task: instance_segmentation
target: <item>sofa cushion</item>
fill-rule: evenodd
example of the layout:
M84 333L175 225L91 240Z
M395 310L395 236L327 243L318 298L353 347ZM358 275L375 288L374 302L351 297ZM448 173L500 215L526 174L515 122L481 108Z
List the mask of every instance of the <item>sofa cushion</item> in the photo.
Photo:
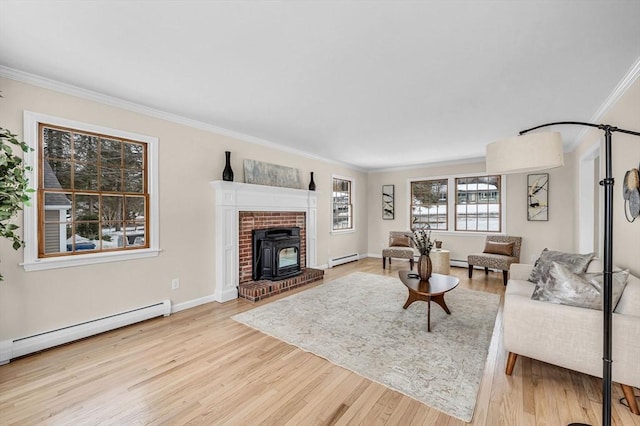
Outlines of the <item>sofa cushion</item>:
M595 256L595 253L581 254L566 253L558 251L552 251L545 248L536 262L528 280L534 283L545 282L549 281L550 270L553 262L559 263L565 267L570 271L574 273L582 273L586 271L589 264Z
M572 272L568 268L557 262L552 262L549 279L538 283L531 298L536 300L598 310L602 310L602 293L603 273L576 274ZM613 274L612 303L614 309L624 290L629 274L626 270L624 271L618 271Z
M512 256L514 243L512 241L511 243L501 242L486 241L485 246L483 253L498 254L508 256Z

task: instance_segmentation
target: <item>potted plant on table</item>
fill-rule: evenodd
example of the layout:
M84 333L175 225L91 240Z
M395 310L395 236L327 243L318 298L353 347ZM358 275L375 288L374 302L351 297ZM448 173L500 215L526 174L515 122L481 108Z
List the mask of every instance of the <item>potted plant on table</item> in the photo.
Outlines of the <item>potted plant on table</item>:
M411 239L413 246L419 251L420 255L418 263L418 273L421 280L428 280L432 274L432 263L429 255L433 247L434 243L431 239L431 228L428 224L425 228L417 229L412 233Z

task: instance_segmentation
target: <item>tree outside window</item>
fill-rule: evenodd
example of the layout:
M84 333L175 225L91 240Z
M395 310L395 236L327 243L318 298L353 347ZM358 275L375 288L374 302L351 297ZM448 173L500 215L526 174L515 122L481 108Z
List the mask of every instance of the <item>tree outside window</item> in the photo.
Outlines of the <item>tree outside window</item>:
M141 248L148 248L148 208L149 196L147 188L147 143L87 132L40 123L39 128L39 162L42 166L38 184L38 217L39 229L43 230L42 237L38 239L38 257L46 257Z
M448 179L438 179L436 180L423 180L411 182L411 203L410 207L411 213L411 230L422 229L429 227L435 230L448 230L448 209L447 205L448 201Z

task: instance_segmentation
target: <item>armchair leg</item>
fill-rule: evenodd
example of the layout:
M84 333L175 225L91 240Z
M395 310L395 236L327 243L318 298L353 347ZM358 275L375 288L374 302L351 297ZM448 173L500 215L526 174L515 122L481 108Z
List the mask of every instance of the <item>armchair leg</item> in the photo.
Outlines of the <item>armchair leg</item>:
M504 270L503 271L503 282L504 286L506 286L508 281L508 271Z
M384 256L383 255L382 260L383 269L386 269L386 257Z
M640 415L640 410L638 406L637 400L635 396L633 387L629 386L630 385L621 384L622 391L629 406L631 412L636 415Z
M517 354L510 352L509 352L507 361L506 366L505 374L511 376L514 368L517 357Z
M471 278L472 278L473 270L473 265L469 264L468 267L468 277Z
M488 267L483 268L485 269L485 275L488 275L489 269Z
M414 265L414 261L415 262L413 258L411 258L410 261L410 270L413 270Z

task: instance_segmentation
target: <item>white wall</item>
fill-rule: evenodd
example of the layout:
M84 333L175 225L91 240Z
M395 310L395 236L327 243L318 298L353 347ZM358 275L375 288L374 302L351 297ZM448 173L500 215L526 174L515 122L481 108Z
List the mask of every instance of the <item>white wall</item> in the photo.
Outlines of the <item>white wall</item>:
M613 193L614 200L613 209L613 262L620 267L629 269L632 274L640 277L640 219L636 219L633 223L626 221L624 213L624 201L622 195L622 187L625 171L640 167L640 137L617 132L613 132L612 137L612 167L615 183ZM640 77L634 82L621 97L605 114L599 123L607 124L640 133ZM574 152L574 159L576 163L588 152L594 144L602 143L604 139L603 132L594 129L587 134ZM602 169L596 180L601 180L605 176L604 167L604 155L600 155ZM579 200L576 195L573 200L575 209L579 209ZM600 186L596 202L603 196L604 190ZM600 210L599 215L599 221L603 220L602 206L598 206ZM578 183L577 167L573 179ZM574 224L577 230L580 224L577 220Z
M0 102L1 125L21 134L23 111L28 110L143 134L159 137L160 201L160 244L163 251L157 258L26 273L21 266L23 252L11 250L8 240L0 239L0 267L6 280L0 283L0 340L13 339L69 325L166 299L179 304L213 294L213 260L214 252L213 193L207 182L220 179L224 163L224 151L231 151L236 181L243 181L242 160L248 158L299 168L306 186L310 171L314 171L319 196L318 215L318 264L324 264L331 258L355 252L379 255L387 243L389 230L408 230L408 205L407 182L410 178L484 172L484 163L445 165L365 174L354 169L229 137L7 79L0 79L0 88L4 97ZM528 222L526 218L526 174L507 176L506 234L523 236L522 262L530 262L544 248L567 251L576 251L578 230L578 199L577 174L579 158L601 136L592 131L575 151L565 156L566 166L550 170L550 220L546 222ZM640 143L637 138L616 133L614 137L614 174L616 180L614 214L614 262L640 276L640 222L627 223L622 212L621 184L625 171L640 163ZM331 235L331 177L333 173L354 178L356 186L355 203L356 233ZM603 122L634 130L640 130L640 80L609 111ZM468 253L482 250L485 235L467 236L435 233L455 259L465 259ZM381 189L384 184L395 184L395 220L382 220ZM180 277L180 289L172 292L169 285L174 277ZM15 223L22 225L21 216Z
M23 259L23 250L13 251L7 239L0 239L0 268L5 278L0 284L0 341L22 337L78 323L167 299L178 304L212 295L214 288L214 197L208 182L221 179L224 162L224 151L232 151L232 165L236 181L244 181L242 164L245 158L299 168L305 187L313 170L318 194L318 265L326 264L329 257L354 252L367 253L367 213L366 174L343 166L240 140L77 97L8 79L0 79L0 89L4 97L0 101L1 125L22 136L23 111L27 110L117 129L159 137L160 256L154 258L26 273L20 265ZM331 191L331 173L353 177L357 191L355 199L356 232L335 236L330 233ZM180 288L174 292L169 288L173 277L180 278ZM22 234L23 220L20 216L16 221Z
M554 250L569 251L573 250L573 240L572 187L573 165L569 160L564 167L550 170L549 221L543 222L535 222L527 221L527 174L510 175L506 176L506 227L504 234L523 237L521 262L529 262L536 259L541 251L546 247ZM373 173L369 174L370 211L369 216L369 254L380 256L382 249L387 246L389 230L409 230L409 191L407 183L410 179L421 178L432 178L450 175L461 175L473 173L484 173L486 164L482 163L456 164ZM432 235L443 242L443 247L451 251L450 259L466 261L468 253L482 252L486 233L458 233L433 231ZM381 187L388 184L395 184L396 214L394 220L383 220L381 214Z

